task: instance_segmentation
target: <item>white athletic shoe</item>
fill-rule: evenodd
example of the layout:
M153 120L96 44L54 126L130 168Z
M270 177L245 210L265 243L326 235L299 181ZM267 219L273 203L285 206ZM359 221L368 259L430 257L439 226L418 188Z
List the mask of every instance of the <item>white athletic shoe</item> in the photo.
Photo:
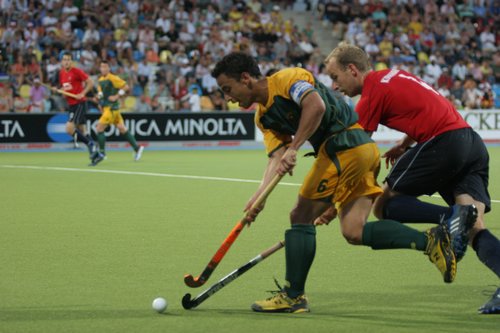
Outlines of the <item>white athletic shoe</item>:
M144 146L139 146L138 150L135 152L134 159L135 161L139 161L141 159L144 148Z

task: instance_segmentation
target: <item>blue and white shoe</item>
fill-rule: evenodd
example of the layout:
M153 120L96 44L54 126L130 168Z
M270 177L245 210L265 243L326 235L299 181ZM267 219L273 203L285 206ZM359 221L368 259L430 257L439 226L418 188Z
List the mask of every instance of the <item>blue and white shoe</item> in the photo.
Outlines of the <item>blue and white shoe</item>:
M97 150L97 145L92 141L90 141L87 146L89 154L89 158L92 160Z
M490 300L478 309L479 314L500 314L500 288L497 288L496 292L493 294Z
M93 155L92 158L92 162L88 165L91 166L95 166L106 158L106 155L102 153L96 151Z
M451 207L453 211L450 217L446 220L443 218L440 223L444 226L450 235L452 248L455 254L456 260L457 262L461 260L465 254L469 239L468 234L476 222L478 214L477 208L473 205L461 205L457 204Z

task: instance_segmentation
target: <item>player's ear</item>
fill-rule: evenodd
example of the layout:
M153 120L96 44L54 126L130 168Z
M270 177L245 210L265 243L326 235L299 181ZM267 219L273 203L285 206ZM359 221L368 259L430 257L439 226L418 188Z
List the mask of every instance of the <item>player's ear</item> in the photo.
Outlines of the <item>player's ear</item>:
M246 83L250 81L250 77L251 78L249 73L247 72L242 72L240 76L240 81L246 84Z
M357 76L359 72L359 71L355 65L351 63L349 65L348 63L347 70L352 74L350 75Z

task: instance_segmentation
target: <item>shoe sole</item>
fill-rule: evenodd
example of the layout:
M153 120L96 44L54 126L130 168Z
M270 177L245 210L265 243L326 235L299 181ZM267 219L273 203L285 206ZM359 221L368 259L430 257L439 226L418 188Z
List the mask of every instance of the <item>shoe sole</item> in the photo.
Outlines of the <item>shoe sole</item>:
M441 242L442 246L441 247L441 251L440 251L445 258L450 257L452 257L452 261L448 263L447 261L446 264L446 270L443 275L444 282L447 283L452 283L454 280L456 276L457 269L456 258L453 251L453 249L451 253L446 253L445 248L448 244L451 250L451 247L450 240L448 236L443 230L440 231L445 234L445 240Z
M310 312L310 309L307 309L301 308L294 311L293 310L289 308L279 309L265 309L257 308L252 306L252 310L255 312L264 313L295 313L293 314L300 313L305 313Z
M494 308L486 309L480 309L479 312L481 314L500 314L500 307L492 307Z

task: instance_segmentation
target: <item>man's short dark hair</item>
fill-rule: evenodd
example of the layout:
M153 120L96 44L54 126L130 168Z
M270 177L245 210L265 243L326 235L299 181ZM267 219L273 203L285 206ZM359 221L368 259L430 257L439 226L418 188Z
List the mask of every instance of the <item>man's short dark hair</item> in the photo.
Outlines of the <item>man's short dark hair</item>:
M73 57L71 52L67 51L66 51L62 53L61 59L65 56L69 56L73 61Z
M260 78L262 75L256 60L251 56L245 53L239 52L235 52L227 55L217 63L214 69L211 74L215 78L219 77L222 74L239 81L243 72L249 73L252 77L256 78Z

